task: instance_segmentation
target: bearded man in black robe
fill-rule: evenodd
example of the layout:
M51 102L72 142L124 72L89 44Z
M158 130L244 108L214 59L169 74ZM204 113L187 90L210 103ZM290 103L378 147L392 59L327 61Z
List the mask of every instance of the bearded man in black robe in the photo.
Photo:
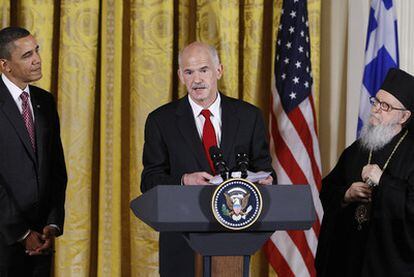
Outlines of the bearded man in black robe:
M315 264L318 276L414 276L414 130L409 130L408 123L414 110L414 77L400 69L391 69L376 96L369 99L372 105L370 117L362 129L360 138L344 151L334 169L323 179L320 197L324 210L324 216L321 228Z

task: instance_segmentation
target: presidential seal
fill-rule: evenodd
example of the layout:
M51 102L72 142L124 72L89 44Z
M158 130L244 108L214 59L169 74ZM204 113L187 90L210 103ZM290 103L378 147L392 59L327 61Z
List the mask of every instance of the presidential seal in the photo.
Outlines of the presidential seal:
M242 230L252 225L257 220L261 213L262 209L262 198L259 190L254 184L244 179L229 179L218 186L213 194L212 201L212 210L215 217L220 224L229 229L236 230Z

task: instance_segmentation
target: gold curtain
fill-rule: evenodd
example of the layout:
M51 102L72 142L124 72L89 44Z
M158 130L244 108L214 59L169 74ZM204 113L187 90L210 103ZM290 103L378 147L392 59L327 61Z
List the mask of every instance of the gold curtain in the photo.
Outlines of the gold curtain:
M158 234L133 216L129 208L129 202L139 195L144 125L148 113L160 105L184 95L186 91L177 78L178 52L183 46L194 40L200 40L216 46L225 69L219 88L227 95L245 100L260 107L267 118L273 64L274 48L282 1L277 0L81 0L0 0L0 26L18 25L28 28L37 38L41 48L44 77L36 84L56 94L60 116L63 141L69 177L66 201L65 234L57 240L55 263L55 276L158 276ZM312 64L316 104L319 98L319 46L320 0L308 0L312 51ZM253 256L251 267L251 276L275 276L261 251Z

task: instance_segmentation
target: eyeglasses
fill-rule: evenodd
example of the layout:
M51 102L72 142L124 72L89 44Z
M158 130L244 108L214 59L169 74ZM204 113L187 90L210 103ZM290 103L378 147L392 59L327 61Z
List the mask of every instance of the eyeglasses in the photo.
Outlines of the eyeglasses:
M389 112L393 110L406 111L407 109L402 108L398 108L394 107L389 104L388 103L379 101L376 97L370 97L369 100L371 105L382 110L386 112Z

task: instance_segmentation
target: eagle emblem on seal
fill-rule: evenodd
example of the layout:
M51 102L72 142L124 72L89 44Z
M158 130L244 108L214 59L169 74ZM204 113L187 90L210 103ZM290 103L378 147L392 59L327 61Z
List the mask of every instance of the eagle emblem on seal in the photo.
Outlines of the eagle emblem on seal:
M228 207L223 207L223 211L225 208L228 211L224 213L231 217L234 221L238 221L241 219L245 219L246 217L252 209L252 205L248 205L250 194L241 189L239 189L236 193L226 192L225 191L224 195L226 199L226 206Z

